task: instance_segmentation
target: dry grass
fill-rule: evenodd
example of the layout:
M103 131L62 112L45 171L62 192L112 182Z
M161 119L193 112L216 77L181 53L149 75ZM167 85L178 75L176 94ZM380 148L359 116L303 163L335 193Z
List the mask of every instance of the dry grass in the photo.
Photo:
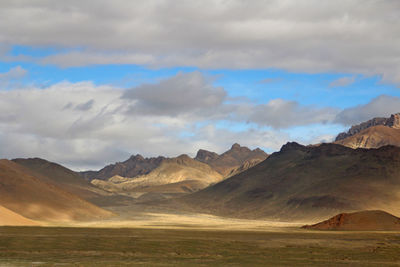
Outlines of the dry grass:
M400 233L348 232L328 232L297 230L268 232L258 231L227 231L188 229L184 230L160 229L99 228L21 227L0 227L0 266L132 266L290 266L398 266L400 262Z

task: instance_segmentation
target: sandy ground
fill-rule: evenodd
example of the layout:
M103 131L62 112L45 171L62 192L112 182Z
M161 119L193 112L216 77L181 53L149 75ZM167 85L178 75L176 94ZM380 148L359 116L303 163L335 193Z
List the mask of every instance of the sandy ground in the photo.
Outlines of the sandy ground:
M84 227L124 228L137 228L160 229L194 229L217 230L237 230L260 231L279 231L283 229L287 230L292 228L297 229L306 223L298 222L294 223L288 222L281 222L261 220L255 220L237 219L221 217L205 214L179 214L148 212L138 212L130 219L122 218L116 218L108 220L88 222L77 222L69 224L63 224L63 226Z

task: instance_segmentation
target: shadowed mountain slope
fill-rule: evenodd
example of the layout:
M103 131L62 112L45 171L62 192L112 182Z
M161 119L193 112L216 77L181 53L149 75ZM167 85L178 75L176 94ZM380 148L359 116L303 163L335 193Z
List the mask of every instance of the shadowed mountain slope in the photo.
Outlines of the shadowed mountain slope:
M225 177L228 177L254 166L267 158L269 156L265 152L258 148L253 150L248 149L250 148L240 146L239 144L233 144L231 149L227 151L220 155L216 153L204 150L199 150L196 155L195 160L208 164L214 169L220 173Z
M325 221L312 225L306 225L301 228L307 229L324 230L342 230L365 231L400 231L400 218L394 216L386 212L379 210L369 210L367 211L363 211L351 213L342 213L335 216Z
M42 177L38 178L39 174L31 172L30 170L18 164L8 160L0 160L0 205L27 218L35 220L65 221L74 220L86 220L97 219L111 216L111 213L96 206L82 199L75 195L65 191L51 183L44 182L48 178Z
M46 179L44 181L48 183L52 183L57 186L73 194L75 194L82 198L89 200L95 198L97 198L106 194L106 192L95 187L89 182L84 179L79 175L77 173L58 164L47 161L39 158L22 159L13 159L12 161L30 170L34 174L40 174L35 177L42 178Z
M400 148L392 146L386 146L379 149L352 149L336 144L323 144L313 147L307 147L294 143L288 143L281 148L280 152L274 153L264 161L250 169L203 190L182 198L180 201L194 210L233 217L254 218L297 219L317 220L345 211L372 209L384 209L395 214L400 214L400 152Z
M154 158L145 158L140 155L136 155L129 158L129 159L123 162L118 162L114 164L111 164L98 171L90 171L80 172L81 176L88 180L98 179L99 180L106 180L114 176L118 175L124 177L135 177L141 175L147 174L159 166L165 158L161 156Z

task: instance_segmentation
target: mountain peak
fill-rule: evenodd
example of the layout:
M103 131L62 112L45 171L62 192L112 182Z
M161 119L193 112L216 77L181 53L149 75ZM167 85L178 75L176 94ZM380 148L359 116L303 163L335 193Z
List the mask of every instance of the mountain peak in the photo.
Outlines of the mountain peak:
M386 125L387 126L392 127L390 128L400 129L400 113L395 113L397 114L392 114L390 118L387 120Z
M134 155L133 155L128 159L130 160L139 161L143 161L144 159L144 157L142 155L138 154Z
M296 142L287 142L286 144L281 147L280 152L282 152L292 150L304 149L306 147L302 145L301 145Z
M217 153L209 151L203 149L199 149L197 153L195 159L201 162L208 162L212 160L214 160L220 156Z
M236 150L241 148L240 144L236 143L234 143L231 148L231 150Z

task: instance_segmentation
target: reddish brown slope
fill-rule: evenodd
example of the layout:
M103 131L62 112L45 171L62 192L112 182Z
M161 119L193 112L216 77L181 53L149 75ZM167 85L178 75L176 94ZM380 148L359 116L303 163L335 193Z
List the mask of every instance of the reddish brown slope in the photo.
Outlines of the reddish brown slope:
M327 230L344 230L367 231L378 231L382 230L389 231L400 231L400 218L399 218L388 213L380 210L370 210L368 211L363 211L351 213L342 213L335 216L325 221L312 225L308 225L301 227L306 229Z
M111 215L111 213L100 208L76 196L65 191L54 185L44 182L45 178L41 179L37 177L27 169L11 161L5 160L0 160L0 205L12 211L30 219L39 220L64 221L73 220L86 220L103 218Z

